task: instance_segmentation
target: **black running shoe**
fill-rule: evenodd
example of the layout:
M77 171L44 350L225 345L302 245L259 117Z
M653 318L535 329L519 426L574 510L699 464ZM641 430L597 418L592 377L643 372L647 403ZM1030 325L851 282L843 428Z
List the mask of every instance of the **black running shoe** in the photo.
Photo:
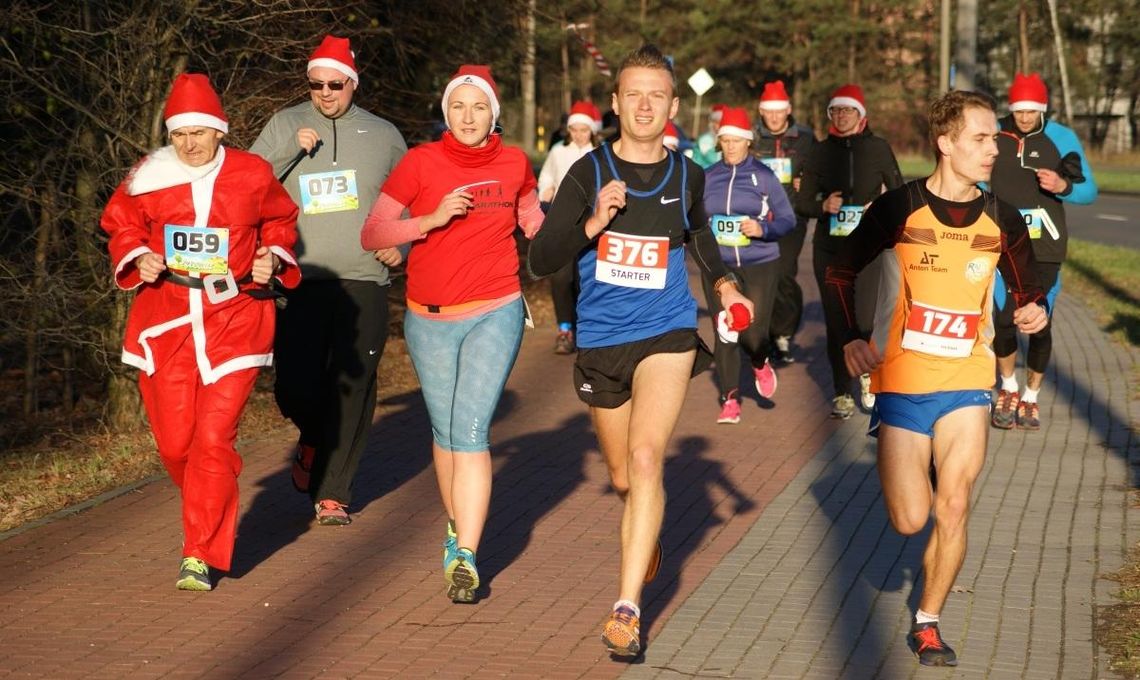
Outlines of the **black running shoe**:
M918 658L920 664L927 666L956 666L958 662L955 653L942 639L937 622L928 622L930 623L914 624L908 636L908 645Z

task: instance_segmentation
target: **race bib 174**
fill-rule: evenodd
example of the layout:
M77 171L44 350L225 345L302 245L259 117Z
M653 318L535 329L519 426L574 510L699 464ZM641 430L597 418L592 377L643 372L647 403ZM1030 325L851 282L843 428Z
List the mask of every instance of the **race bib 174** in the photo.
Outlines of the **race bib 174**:
M975 344L980 316L980 312L943 309L912 300L900 346L906 349L936 356L954 358L964 358L970 355Z
M599 238L595 274L596 281L624 287L650 289L665 289L669 250L669 237L649 237L610 232L604 232Z
M228 271L228 228L197 227L167 224L164 231L164 246L166 265L174 269L205 274L225 275Z

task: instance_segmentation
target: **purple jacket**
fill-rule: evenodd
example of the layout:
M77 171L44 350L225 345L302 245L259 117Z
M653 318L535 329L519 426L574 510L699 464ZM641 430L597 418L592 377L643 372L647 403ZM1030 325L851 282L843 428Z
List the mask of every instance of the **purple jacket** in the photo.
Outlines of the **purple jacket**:
M749 156L738 165L729 166L723 160L707 168L704 198L704 207L710 218L714 234L718 235L719 250L724 263L731 267L739 267L777 260L779 256L778 240L795 228L796 218L786 193L775 174L757 158ZM750 217L761 223L764 229L763 238L747 238L734 231L733 218Z

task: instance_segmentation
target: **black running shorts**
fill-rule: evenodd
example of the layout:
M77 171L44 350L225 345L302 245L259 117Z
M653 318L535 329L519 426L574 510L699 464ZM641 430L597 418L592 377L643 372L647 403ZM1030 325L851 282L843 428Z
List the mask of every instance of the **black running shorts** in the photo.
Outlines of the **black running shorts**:
M574 388L579 398L590 406L604 408L617 408L630 399L634 370L643 359L654 354L681 353L696 349L697 355L691 375L695 376L705 371L711 364L712 354L694 329L680 329L647 339L613 346L597 348L579 348L574 370Z

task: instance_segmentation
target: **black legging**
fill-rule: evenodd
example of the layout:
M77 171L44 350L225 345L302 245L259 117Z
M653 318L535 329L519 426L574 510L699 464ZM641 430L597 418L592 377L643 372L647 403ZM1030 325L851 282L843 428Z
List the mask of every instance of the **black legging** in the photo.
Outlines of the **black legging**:
M741 280L743 287L742 293L754 304L754 313L751 325L740 333L738 343L723 343L717 335L714 346L714 355L717 378L720 386L720 397L721 403L739 391L740 357L740 348L750 357L752 367L761 368L770 355L769 329L780 271L779 260L741 267L728 267L729 271L737 275ZM717 316L722 309L719 298L707 277L702 277L702 283L709 311L715 325Z
M796 228L778 241L780 253L779 259L780 273L770 327L770 334L772 338L784 336L793 337L801 324L803 308L803 292L796 279L798 272L798 261L806 236L808 219L798 216Z
M1013 314L1015 306L1012 295L1007 292L1005 307L998 309L995 303L994 316L995 335L993 343L994 354L999 357L1005 357L1016 353L1018 348L1016 327L1013 321ZM1028 348L1026 354L1026 367L1037 373L1045 373L1051 356L1052 342L1051 332L1052 322L1051 317L1050 322L1043 330L1028 336ZM1056 284L1060 269L1060 263L1037 262L1036 272L1039 284L1048 293ZM1054 310L1049 309L1050 317Z
M877 258L860 272L856 279L856 322L863 339L870 339L878 295L878 288L881 269L881 258ZM826 320L836 316L825 309L825 321L827 353L832 373L834 391L835 395L850 394L850 382L852 377L846 367L843 350L844 336ZM815 278L822 297L826 268L833 261L835 254L813 244L813 266Z
M577 261L572 261L558 270L550 276L551 295L553 303L556 320L559 324L566 323L573 325L576 321L576 303L578 290L577 271Z

